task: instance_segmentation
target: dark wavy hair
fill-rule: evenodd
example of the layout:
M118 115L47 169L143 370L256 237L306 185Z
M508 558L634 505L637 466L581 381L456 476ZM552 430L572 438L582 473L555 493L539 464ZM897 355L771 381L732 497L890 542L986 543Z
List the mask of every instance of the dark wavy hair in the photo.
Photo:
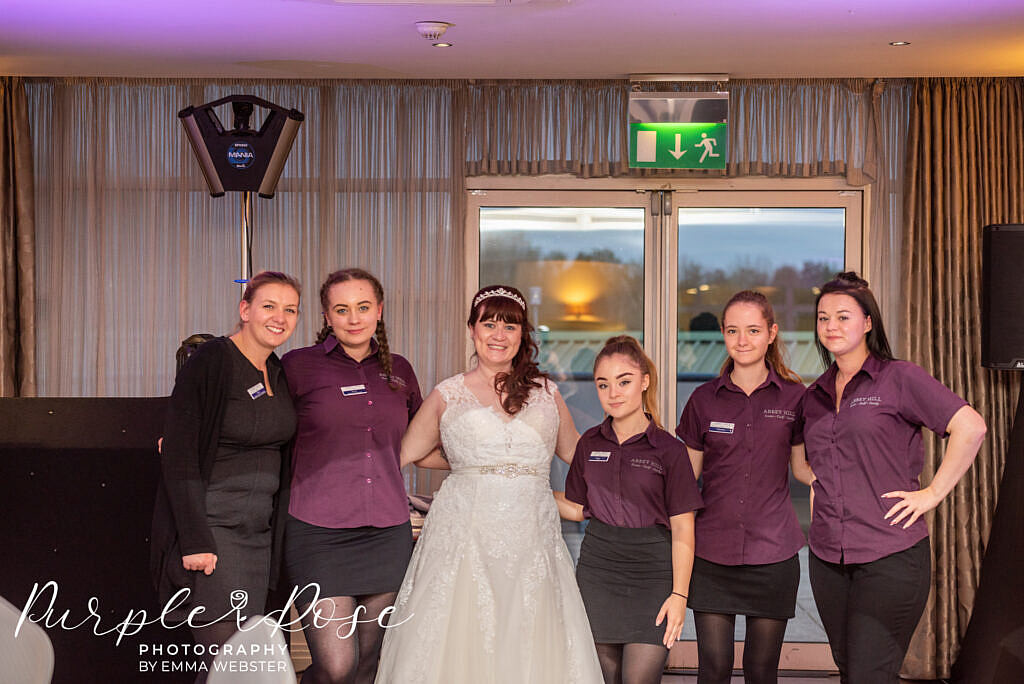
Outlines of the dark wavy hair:
M369 283L373 289L378 303L383 305L384 299L384 291L381 283L376 277L367 271L359 268L348 268L335 271L329 274L320 288L320 299L323 315L324 323L316 338L316 343L320 344L333 334L333 330L329 324L326 315L329 308L329 292L331 287L337 284L350 281L364 281ZM378 344L377 357L392 389L397 389L398 385L393 378L393 363L388 341L385 323L383 317L377 321L374 336Z
M512 361L511 371L506 373L498 373L495 378L495 389L498 393L506 395L501 406L507 414L513 415L519 412L526 404L531 389L542 387L541 380L547 381L548 376L540 370L536 360L538 353L538 347L532 333L534 329L530 322L523 294L517 289L508 285L492 285L480 289L472 298L467 324L471 329L477 322L492 320L521 325L522 331L520 346ZM484 293L502 289L519 299L496 295L477 300Z
M827 294L846 294L856 300L863 313L871 318L872 328L866 333L866 343L870 354L882 360L895 360L886 335L879 306L866 281L853 271L837 273L834 279L821 286L820 291L815 300L815 313L822 297ZM824 367L828 368L834 359L815 334L815 343Z
M743 290L733 295L723 308L721 318L721 329L724 335L724 323L726 313L733 304L746 303L758 306L769 328L776 323L774 310L770 302L764 294L753 290ZM786 349L781 338L781 334L777 333L776 337L766 350L765 359L768 364L782 378L790 382L799 383L803 381L788 365L786 361ZM732 359L727 357L720 370L720 375L724 375L732 367Z
M608 339L603 347L596 356L594 362L594 370L595 376L598 364L603 359L616 354L620 354L630 359L641 371L649 377L649 386L643 393L643 402L644 410L658 428L662 428L657 407L657 396L658 378L657 371L653 361L649 358L636 338L626 335L620 335Z

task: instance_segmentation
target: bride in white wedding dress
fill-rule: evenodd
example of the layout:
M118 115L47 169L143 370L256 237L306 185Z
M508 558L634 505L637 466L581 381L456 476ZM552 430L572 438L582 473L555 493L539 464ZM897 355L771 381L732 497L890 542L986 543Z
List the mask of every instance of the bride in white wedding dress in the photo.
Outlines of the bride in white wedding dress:
M435 496L395 604L386 634L377 679L378 684L599 684L602 677L585 611L575 580L572 562L560 532L560 521L547 477L553 453L570 460L578 435L556 386L538 371L525 301L517 289L506 286L485 288L475 295L468 323L478 359L476 368L438 383L413 420L402 443L402 461L452 470ZM441 443L447 464L434 448Z

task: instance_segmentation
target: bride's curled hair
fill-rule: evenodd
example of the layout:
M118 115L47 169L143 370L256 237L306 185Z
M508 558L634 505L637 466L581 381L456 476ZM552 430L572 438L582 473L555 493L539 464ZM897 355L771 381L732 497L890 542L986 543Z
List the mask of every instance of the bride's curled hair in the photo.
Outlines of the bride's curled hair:
M522 330L520 346L511 363L511 371L504 373L498 373L495 378L495 391L506 396L502 401L503 410L510 415L518 413L525 406L531 389L542 387L540 380L547 380L548 376L540 370L537 363L538 347L533 336L534 329L530 322L525 299L519 290L509 285L492 285L480 289L472 299L467 325L472 329L477 322L493 320L520 325Z

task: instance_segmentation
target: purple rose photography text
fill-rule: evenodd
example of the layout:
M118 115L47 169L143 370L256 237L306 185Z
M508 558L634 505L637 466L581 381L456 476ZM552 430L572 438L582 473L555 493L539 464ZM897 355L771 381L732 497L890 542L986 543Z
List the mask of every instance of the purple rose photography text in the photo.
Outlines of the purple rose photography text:
M324 601L331 613L321 610L320 587L315 583L293 588L283 607L258 617L245 614L248 598L246 591L236 590L230 596L231 609L224 615L209 617L202 606L193 607L184 621L169 620L168 615L186 603L191 591L187 588L181 589L170 598L157 614L132 609L116 624L104 623L98 598L94 596L87 599L84 616L58 607L59 585L51 579L43 584L35 583L13 632L17 638L26 622L67 630L88 629L98 637L110 636L119 647L126 637L136 636L146 626L158 624L167 629L186 627L197 629L208 623L232 621L240 632L246 632L265 626L272 637L279 631L301 632L305 620L320 630L336 623L338 638L350 638L359 623L376 622L385 630L403 623L386 624L387 619L395 610L390 605L375 618L366 617L365 606L359 605L351 615L334 615L334 602ZM287 647L283 643L227 644L226 645L139 643L139 672L193 672L207 669L203 656L215 656L214 668L234 672L286 671L289 665ZM295 599L312 590L312 599L300 608Z

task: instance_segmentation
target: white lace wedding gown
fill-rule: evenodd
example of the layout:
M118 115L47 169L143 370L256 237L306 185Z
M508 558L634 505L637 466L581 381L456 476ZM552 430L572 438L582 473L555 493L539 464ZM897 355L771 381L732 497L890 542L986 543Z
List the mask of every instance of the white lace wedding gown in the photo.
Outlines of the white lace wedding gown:
M494 409L483 406L466 386L462 374L442 382L436 387L447 404L440 421L441 438L452 470L433 500L386 630L377 684L595 684L603 682L587 617L575 580L571 559L561 535L559 520L548 477L558 430L558 411L552 394L546 389L534 389L525 408L511 418Z

